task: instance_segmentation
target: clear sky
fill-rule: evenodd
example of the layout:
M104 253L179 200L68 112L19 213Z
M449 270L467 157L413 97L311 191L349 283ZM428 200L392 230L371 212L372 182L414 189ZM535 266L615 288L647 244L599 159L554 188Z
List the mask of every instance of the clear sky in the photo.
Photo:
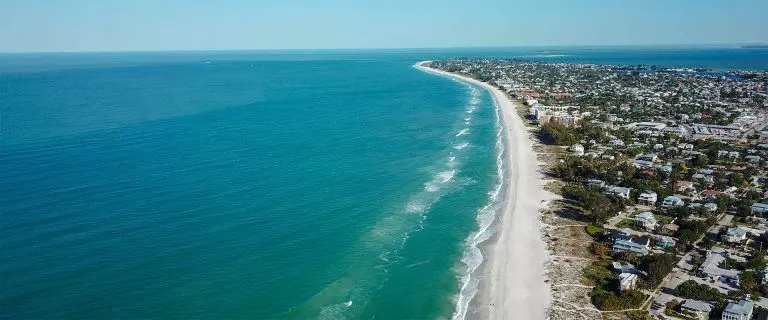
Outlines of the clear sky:
M768 0L214 0L0 0L0 52L53 51L189 50L205 49L294 49L460 47L483 46L663 44L768 43Z

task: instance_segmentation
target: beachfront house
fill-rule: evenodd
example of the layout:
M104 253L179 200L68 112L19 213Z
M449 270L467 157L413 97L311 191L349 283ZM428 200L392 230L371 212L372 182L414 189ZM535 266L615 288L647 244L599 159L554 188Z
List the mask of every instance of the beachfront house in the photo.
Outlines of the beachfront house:
M612 263L612 267L614 272L619 274L626 273L631 273L638 274L640 273L635 267L633 264L627 262L623 262L615 261L613 262Z
M710 314L714 307L709 303L697 300L687 299L680 305L681 311L694 315L697 319L704 320L709 319Z
M656 204L658 197L656 193L651 191L647 191L643 193L641 193L638 197L638 204L640 205L654 207Z
M618 251L627 252L631 252L636 254L640 256L647 255L649 251L650 240L645 237L630 237L628 238L616 238L612 247L613 250Z
M643 212L638 214L634 217L635 225L643 228L647 230L647 231L651 231L655 229L657 225L657 221L654 215L650 212Z
M742 300L737 304L733 303L729 303L723 311L721 320L750 320L752 317L754 306L754 302L747 300Z
M638 277L637 274L631 273L621 273L619 276L619 284L618 289L619 293L623 292L627 290L633 290L636 288L637 284Z
M723 240L726 242L736 244L740 243L745 240L746 240L747 230L741 227L732 227L727 230L726 234L723 235Z

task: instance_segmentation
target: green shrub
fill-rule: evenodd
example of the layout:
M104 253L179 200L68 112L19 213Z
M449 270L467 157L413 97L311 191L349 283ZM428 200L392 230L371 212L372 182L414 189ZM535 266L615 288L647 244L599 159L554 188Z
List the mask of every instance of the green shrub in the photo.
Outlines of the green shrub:
M593 225L590 225L586 226L586 231L590 236L595 237L601 234L602 234L603 230L601 227Z

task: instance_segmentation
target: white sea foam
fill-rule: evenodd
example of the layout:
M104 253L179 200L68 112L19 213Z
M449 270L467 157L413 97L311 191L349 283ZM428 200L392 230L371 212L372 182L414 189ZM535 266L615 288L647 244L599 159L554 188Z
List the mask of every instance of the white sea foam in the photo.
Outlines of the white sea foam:
M478 291L479 277L474 274L483 261L483 256L479 246L481 244L492 236L493 232L492 226L497 214L503 206L503 199L499 198L504 186L505 167L504 166L504 154L503 129L501 125L501 116L498 104L496 107L496 118L497 136L496 147L497 155L496 159L497 173L497 183L493 190L488 193L489 201L485 206L478 210L478 214L476 220L478 224L478 231L470 235L466 241L466 248L461 261L464 266L463 274L461 280L461 287L457 299L456 309L453 315L453 320L461 320L465 319L469 304Z
M439 180L440 178L440 183L445 183L450 181L455 177L456 171L457 170L450 170L448 171L440 172L438 175Z
M469 133L469 128L465 128L461 130L454 136L458 137Z
M455 156L450 156L448 160L449 164L451 162L454 162L456 158Z
M470 144L466 142L455 146L454 145L454 149L461 150L465 148Z
M423 212L425 208L425 205L417 201L410 201L406 206L406 212L409 213L416 213Z

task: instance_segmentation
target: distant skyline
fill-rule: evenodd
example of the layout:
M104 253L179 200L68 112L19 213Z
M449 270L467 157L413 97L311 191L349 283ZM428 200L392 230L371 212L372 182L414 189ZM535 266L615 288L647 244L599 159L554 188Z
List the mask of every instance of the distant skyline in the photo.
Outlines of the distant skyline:
M589 0L576 1L568 0L487 0L483 2L464 0L383 1L326 0L322 1L298 0L222 0L214 2L195 0L148 1L86 0L70 2L51 0L5 0L0 7L0 52L216 50L416 48L534 46L638 45L668 44L673 45L768 43L768 25L764 22L768 12L768 0L746 0L735 2L720 0L649 0L641 1Z

